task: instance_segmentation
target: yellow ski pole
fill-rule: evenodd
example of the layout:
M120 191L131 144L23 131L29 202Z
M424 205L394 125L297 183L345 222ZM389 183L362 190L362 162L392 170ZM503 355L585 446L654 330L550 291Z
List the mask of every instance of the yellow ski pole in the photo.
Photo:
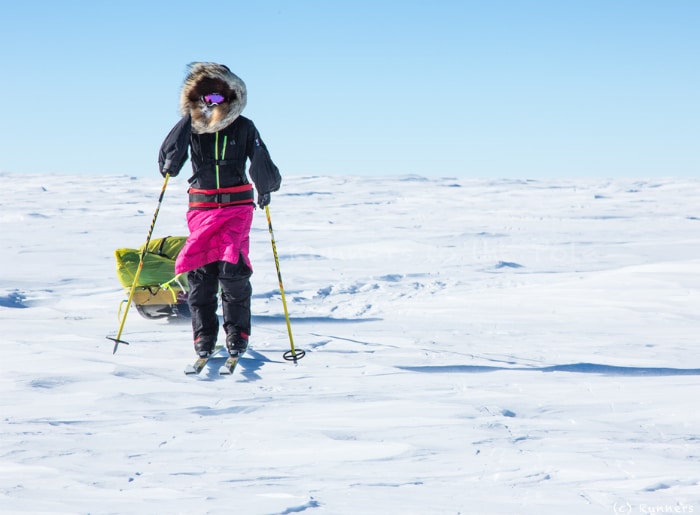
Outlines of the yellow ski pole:
M285 360L295 362L305 356L305 351L300 349L295 349L291 328L290 320L287 307L279 262L270 214L269 206L266 204L265 209L271 241L274 258L278 279L281 296L291 349L290 351L285 352L283 356Z
M141 253L139 263L131 288L126 307L123 315L121 318L120 325L116 337L108 337L106 338L115 342L113 350L113 354L115 354L120 343L128 345L129 343L121 339L121 336L125 323L133 298L138 282L139 277L142 269L145 256L149 245L156 221L164 196L170 175L166 173L165 178L160 194L157 206L148 233L146 240Z

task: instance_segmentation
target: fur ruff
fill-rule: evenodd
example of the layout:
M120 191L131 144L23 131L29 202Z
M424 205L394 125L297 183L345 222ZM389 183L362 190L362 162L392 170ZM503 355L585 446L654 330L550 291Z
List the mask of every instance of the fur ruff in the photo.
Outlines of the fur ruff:
M195 62L188 65L188 73L182 88L180 98L180 109L183 116L191 115L193 133L197 134L218 132L228 126L241 114L247 103L247 90L244 82L224 65L208 62ZM208 107L201 97L212 93L220 93L227 99L220 104Z

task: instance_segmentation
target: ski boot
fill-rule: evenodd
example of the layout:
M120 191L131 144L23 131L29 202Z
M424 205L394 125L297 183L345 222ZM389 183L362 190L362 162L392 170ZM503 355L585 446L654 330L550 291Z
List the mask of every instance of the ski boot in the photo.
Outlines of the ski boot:
M228 334L226 338L226 346L228 351L231 356L238 356L243 354L246 352L248 345L248 334L239 330L235 330Z
M209 357L213 353L216 342L216 337L214 336L201 335L195 339L194 344L195 351L199 357Z

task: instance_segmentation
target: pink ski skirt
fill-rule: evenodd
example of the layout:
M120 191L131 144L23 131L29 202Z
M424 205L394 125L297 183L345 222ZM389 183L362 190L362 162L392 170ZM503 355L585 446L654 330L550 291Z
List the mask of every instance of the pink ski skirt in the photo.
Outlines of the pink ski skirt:
M249 235L252 222L254 207L250 205L243 205L209 210L188 210L187 215L187 222L190 233L183 248L176 259L175 268L175 273L183 273L216 261L226 261L236 265L241 255L248 267L252 269L249 257Z

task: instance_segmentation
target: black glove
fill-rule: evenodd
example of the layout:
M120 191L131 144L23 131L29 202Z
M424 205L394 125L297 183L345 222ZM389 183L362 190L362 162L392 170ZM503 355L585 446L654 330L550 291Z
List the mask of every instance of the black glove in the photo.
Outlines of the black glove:
M258 206L262 209L266 206L270 204L271 198L271 197L270 193L266 193L262 194L262 193L258 195Z

